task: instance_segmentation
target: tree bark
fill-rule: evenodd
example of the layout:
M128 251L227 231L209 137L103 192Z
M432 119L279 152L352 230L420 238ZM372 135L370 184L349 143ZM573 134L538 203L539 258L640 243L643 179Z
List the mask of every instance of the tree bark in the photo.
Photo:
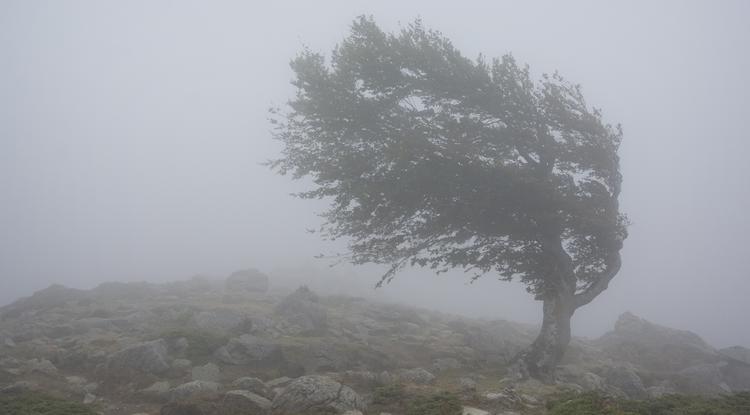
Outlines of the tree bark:
M540 379L544 379L550 376L562 358L571 340L571 331L570 324L571 318L576 308L574 296L563 293L559 293L549 296L543 300L543 321L541 330L538 336L528 349L519 358L522 369L523 375Z

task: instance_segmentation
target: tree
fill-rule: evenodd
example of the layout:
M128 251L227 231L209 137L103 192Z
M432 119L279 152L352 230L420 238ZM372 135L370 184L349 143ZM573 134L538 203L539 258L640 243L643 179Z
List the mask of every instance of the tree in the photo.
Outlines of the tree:
M527 374L540 378L552 372L570 341L570 321L574 312L602 292L621 267L620 250L627 235L626 220L617 207L621 181L617 151L622 137L622 128L603 123L600 111L587 107L579 86L570 84L557 74L532 82L528 67L519 66L511 55L490 61L466 59L440 32L426 30L418 20L395 34L383 32L371 18L361 17L353 22L350 35L334 49L329 63L322 55L306 49L292 61L297 96L284 108L272 109L273 136L283 144L282 157L268 164L282 174L312 178L313 187L298 197L331 199L320 230L327 239L345 238L349 241L347 259L355 264L374 263L390 265L379 284L390 281L403 266L428 266L440 272L456 268L472 272L473 279L492 272L504 280L520 280L543 306L543 323L537 340L518 358Z

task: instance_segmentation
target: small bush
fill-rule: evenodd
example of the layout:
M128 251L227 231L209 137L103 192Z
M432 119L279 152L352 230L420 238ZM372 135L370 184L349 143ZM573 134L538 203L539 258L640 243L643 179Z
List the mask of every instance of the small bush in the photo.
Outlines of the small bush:
M90 408L82 404L61 399L38 393L29 393L0 395L0 414L7 415L96 415L97 413Z

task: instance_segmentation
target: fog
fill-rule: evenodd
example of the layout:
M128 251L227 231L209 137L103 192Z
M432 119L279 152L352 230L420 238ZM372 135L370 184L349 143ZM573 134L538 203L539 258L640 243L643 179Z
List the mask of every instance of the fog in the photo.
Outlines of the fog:
M426 26L441 30L467 56L512 54L529 64L535 77L555 70L581 85L590 104L603 109L606 121L623 123L621 208L633 221L623 252L623 267L606 292L574 315L574 335L597 336L609 329L619 314L627 310L660 324L695 331L716 346L750 345L750 276L747 272L750 199L747 122L750 118L750 3L744 1L578 2L419 1L263 2L219 1L7 1L0 2L0 305L53 283L89 288L103 281L168 281L201 273L221 278L239 268L256 267L274 276L309 270L311 285L325 286L330 274L347 283L327 287L463 314L538 323L542 308L519 284L499 282L490 274L472 285L462 271L436 276L425 270L404 270L394 282L376 291L374 286L383 270L376 267L329 267L329 261L313 257L343 251L345 242L328 243L305 230L318 227L325 203L295 199L289 194L306 188L304 182L277 175L260 163L279 155L280 145L271 139L267 108L292 98L290 61L304 46L327 53L346 36L353 17L370 13L386 30L395 30L419 16Z

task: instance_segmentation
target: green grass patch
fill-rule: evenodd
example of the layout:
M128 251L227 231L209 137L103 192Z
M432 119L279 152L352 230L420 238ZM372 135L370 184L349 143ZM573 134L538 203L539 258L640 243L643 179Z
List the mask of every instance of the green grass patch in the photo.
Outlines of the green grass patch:
M57 398L45 394L26 392L28 393L0 395L0 414L7 415L96 415L97 413L91 408L82 404Z
M462 410L462 404L457 396L448 392L439 392L427 394L423 391L407 390L403 384L394 383L379 387L374 390L371 404L369 410L373 413L387 412L392 413L401 413L407 415L460 415Z
M746 392L714 398L703 397L699 396L673 395L644 400L628 400L611 398L592 392L576 395L571 395L553 401L548 404L549 415L746 415L750 414L750 393Z
M203 363L207 361L219 347L226 345L229 340L228 336L219 334L212 332L193 329L174 329L163 332L158 336L169 341L184 337L188 342L188 347L185 353L187 358L194 363Z

